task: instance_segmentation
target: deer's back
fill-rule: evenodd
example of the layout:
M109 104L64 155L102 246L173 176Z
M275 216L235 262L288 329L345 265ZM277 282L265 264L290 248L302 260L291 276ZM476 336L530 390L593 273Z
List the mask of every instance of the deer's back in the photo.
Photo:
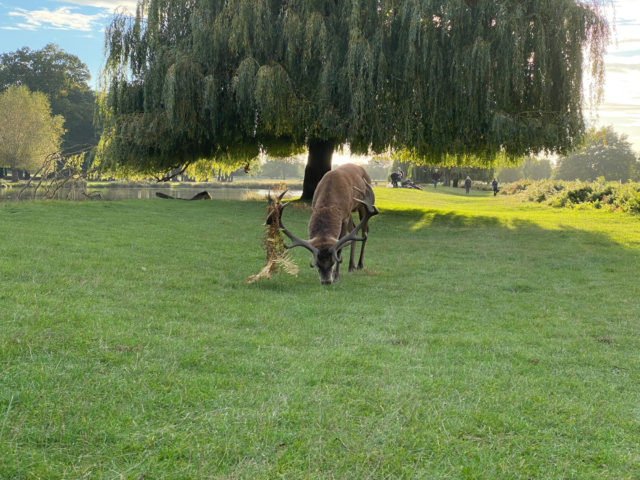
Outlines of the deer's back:
M353 200L353 196L360 196L356 188L364 192L366 187L365 181L371 183L370 178L362 166L351 164L345 164L335 169L326 173L318 184L312 202L312 208L334 208L340 210L345 216L355 209L358 203Z

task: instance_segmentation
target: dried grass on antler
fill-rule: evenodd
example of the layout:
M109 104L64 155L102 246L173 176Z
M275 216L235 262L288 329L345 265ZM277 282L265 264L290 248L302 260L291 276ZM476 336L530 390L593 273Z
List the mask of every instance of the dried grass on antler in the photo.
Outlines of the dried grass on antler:
M298 266L292 260L281 236L281 227L280 218L283 206L281 202L286 190L273 198L269 194L269 202L267 208L267 220L265 224L265 234L262 242L266 252L266 264L258 274L250 276L246 279L246 283L250 284L255 282L262 278L270 279L272 274L279 272L281 270L288 274L296 276L299 270Z

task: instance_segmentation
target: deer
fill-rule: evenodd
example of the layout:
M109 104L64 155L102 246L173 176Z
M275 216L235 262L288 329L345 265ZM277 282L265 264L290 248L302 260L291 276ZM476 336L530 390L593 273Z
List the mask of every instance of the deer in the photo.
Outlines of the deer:
M349 265L349 271L363 268L364 252L369 231L368 220L379 212L374 203L375 199L370 177L360 165L346 164L324 174L317 186L312 199L312 211L308 226L309 240L300 239L291 233L282 223L280 217L280 229L292 242L284 247L288 249L301 246L310 251L313 257L309 267L317 269L321 284L328 285L339 280L339 271L342 260L342 250L348 243L351 247ZM354 263L356 241L362 242L358 264ZM358 211L360 222L356 227L351 213ZM358 238L356 233L362 229L362 237ZM281 207L283 209L291 202L287 202Z

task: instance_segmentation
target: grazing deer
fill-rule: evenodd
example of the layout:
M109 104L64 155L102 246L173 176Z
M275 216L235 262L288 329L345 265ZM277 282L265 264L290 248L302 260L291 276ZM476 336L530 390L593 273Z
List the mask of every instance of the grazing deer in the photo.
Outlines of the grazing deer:
M346 164L325 174L317 186L312 201L312 212L308 226L309 241L296 238L281 224L281 230L292 241L286 248L301 246L309 250L314 255L310 266L317 269L321 284L326 285L338 280L342 249L349 243L351 247L350 254L349 271L363 268L364 252L368 234L368 221L370 217L379 213L374 204L375 199L369 176L362 167L354 164ZM354 263L355 241L363 241L357 266ZM360 222L356 227L351 214L357 210L359 214ZM362 228L362 238L357 238L356 234Z

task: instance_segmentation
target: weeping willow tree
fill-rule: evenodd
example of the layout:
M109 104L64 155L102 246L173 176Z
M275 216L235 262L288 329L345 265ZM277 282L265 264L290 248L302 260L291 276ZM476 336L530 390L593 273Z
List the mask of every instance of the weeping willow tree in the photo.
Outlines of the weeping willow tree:
M489 165L498 156L512 158L543 151L564 153L572 148L583 135L583 74L588 73L597 87L603 84L603 56L610 30L602 12L604 0L354 0L139 0L136 16L115 15L105 37L107 54L101 108L104 131L101 143L102 163L116 171L149 174L180 169L206 159L225 164L248 162L262 151L274 156L287 156L308 148L303 197L310 198L320 177L330 169L333 148L347 142L354 153L404 151L426 163L440 163L444 158Z

